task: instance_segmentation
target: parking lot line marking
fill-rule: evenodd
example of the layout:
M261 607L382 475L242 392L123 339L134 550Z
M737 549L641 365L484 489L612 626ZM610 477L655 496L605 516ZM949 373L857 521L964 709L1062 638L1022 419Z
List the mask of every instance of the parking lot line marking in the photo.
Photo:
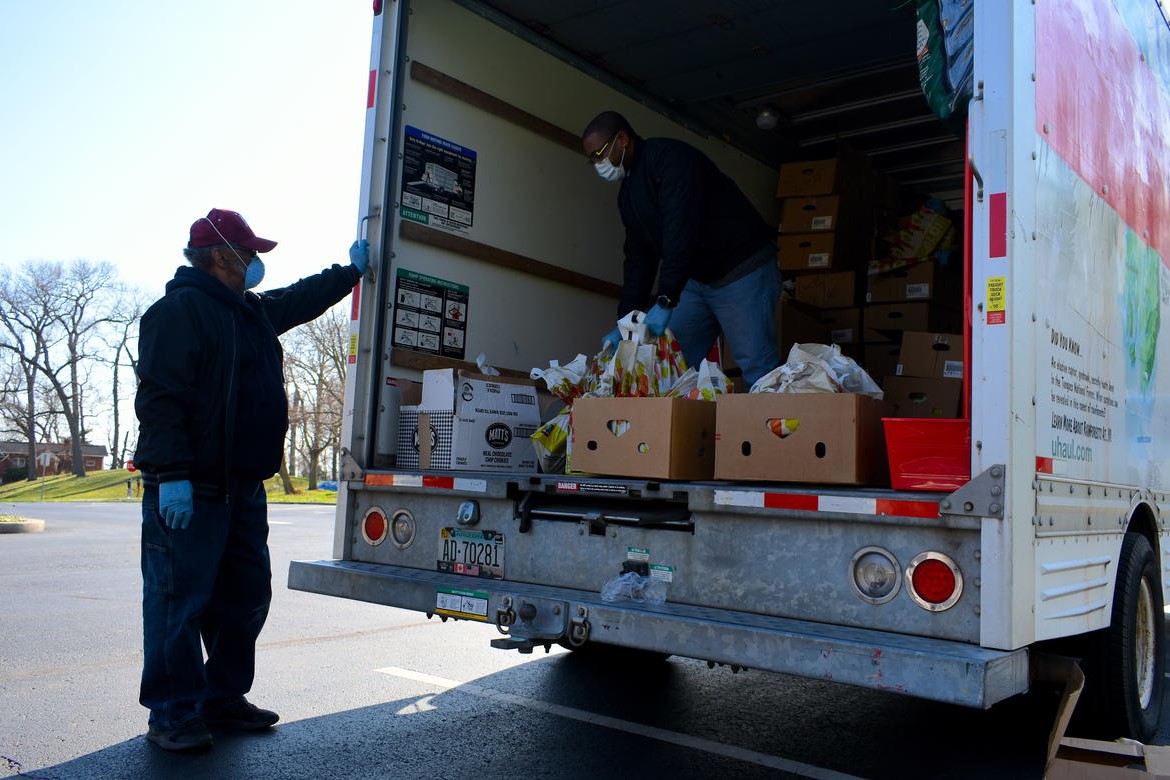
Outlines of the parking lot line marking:
M790 772L805 777L829 780L861 780L854 776L716 741L598 714L537 699L508 693L473 683L461 682L397 667L383 667L375 670L376 672L420 683L441 690L454 690L502 704L509 704L602 727L621 731L742 761Z

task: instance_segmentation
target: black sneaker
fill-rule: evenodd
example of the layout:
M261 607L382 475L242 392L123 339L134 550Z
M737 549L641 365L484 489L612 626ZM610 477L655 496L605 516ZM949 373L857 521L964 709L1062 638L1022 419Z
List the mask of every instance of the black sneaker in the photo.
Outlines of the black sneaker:
M213 738L205 721L200 718L194 718L175 728L169 729L163 729L152 726L148 730L147 739L165 750L179 752L205 750L213 746Z
M253 731L269 728L279 720L279 715L272 711L259 708L242 698L234 702L216 705L205 705L203 709L203 718L207 725L211 726L244 731Z

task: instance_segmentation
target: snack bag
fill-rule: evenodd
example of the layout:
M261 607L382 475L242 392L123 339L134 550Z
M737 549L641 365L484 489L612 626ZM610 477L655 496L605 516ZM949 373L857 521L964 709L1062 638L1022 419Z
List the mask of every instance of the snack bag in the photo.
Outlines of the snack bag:
M570 432L570 407L565 407L556 415L537 429L531 436L541 472L546 473L565 473L567 449Z

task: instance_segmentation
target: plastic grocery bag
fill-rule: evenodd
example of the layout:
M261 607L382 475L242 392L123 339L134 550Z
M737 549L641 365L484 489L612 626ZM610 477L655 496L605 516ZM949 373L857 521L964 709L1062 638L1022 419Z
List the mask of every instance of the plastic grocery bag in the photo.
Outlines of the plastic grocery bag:
M530 372L530 378L534 380L543 380L551 393L567 404L571 404L573 400L586 392L586 381L589 375L585 354L579 354L568 364L562 367L557 360L551 360L548 369L533 368Z
M884 396L882 391L867 373L854 361L841 353L838 345L804 344L794 344L785 363L760 378L752 387L750 392L798 393L843 392L865 395L880 399Z
M604 349L593 362L597 372L596 387L591 387L585 394L590 395L627 397L665 396L686 371L686 364L679 344L669 330L657 337L650 335L643 322L644 313L635 309L618 321L618 330L622 337L612 352Z
M639 574L634 571L628 571L608 581L602 586L601 593L602 600L611 602L621 599L654 604L663 604L666 599L666 582Z
M708 360L704 359L697 370L693 367L686 370L666 395L694 400L714 400L718 395L732 392L733 386L731 380L727 378L718 365Z

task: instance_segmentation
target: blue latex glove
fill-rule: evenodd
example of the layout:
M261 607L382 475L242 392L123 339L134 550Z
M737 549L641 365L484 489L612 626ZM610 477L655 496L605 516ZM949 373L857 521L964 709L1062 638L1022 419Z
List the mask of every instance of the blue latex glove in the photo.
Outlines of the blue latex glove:
M364 238L353 243L349 250L349 257L352 264L364 275L369 263L369 251L368 253L369 242Z
M160 483L159 488L159 511L168 527L175 530L183 530L187 528L193 516L193 490L192 483L188 480L179 480Z
M621 342L621 334L619 328L615 327L610 333L603 337L602 342L602 352L616 348L617 344Z
M644 322L650 334L654 336L659 336L663 334L667 327L673 313L673 308L666 308L656 304L646 315Z

